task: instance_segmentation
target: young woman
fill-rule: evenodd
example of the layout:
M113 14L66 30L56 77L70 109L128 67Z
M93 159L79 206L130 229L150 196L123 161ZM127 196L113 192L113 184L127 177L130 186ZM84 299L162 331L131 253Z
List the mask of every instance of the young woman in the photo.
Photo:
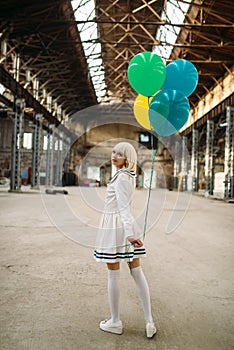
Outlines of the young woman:
M139 238L140 234L136 224L131 214L130 208L130 204L135 188L137 156L135 149L130 143L122 142L115 146L112 152L112 162L115 166L117 171L108 183L104 211L97 236L96 247L94 254L97 261L106 262L108 269L108 296L111 314L111 319L100 322L100 330L122 335L123 329L122 323L119 317L119 292L120 262L125 261L128 263L131 274L136 283L138 294L142 304L146 323L146 333L148 338L152 338L156 332L156 328L154 324L151 312L151 306L149 290L147 281L140 265L140 258L145 256L146 252L142 242Z

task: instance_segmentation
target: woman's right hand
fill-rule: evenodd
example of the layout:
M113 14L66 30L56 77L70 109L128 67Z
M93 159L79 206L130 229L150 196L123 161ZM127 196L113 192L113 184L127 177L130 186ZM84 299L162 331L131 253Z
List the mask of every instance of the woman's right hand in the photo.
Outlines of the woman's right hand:
M139 239L135 239L134 237L128 237L128 241L136 248L141 247L143 246L143 242Z

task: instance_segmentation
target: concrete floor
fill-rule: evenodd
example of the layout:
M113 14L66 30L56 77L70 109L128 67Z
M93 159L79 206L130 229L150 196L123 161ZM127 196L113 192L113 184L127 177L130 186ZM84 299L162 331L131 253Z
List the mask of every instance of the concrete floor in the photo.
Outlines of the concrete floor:
M143 315L133 281L130 277L126 264L121 264L121 316L125 329L122 336L109 334L99 330L98 325L101 320L109 316L109 310L107 298L107 272L104 264L95 262L92 256L92 249L84 246L92 240L100 214L99 210L104 196L105 188L83 188L82 193L76 188L68 188L69 193L65 200L77 218L80 236L67 238L68 226L61 230L61 221L69 221L69 217L63 218L63 211L58 209L65 196L59 195L47 195L45 204L45 196L26 188L22 194L10 193L4 188L0 188L0 281L1 285L0 302L0 350L78 350L119 349L195 350L199 349L210 350L222 349L229 350L234 348L233 265L234 204L221 201L195 196L177 203L177 207L172 209L177 197L177 192L168 192L163 194L158 190L152 191L151 204L151 216L155 215L155 222L145 241L148 257L142 260L142 265L150 286L153 312L158 329L157 335L149 341L145 336ZM165 234L168 218L174 212L180 215L174 220L178 221L186 214L182 222L171 235ZM137 191L134 210L139 213L146 202L146 190ZM93 208L84 209L84 198L93 198L93 202L100 200ZM61 213L61 217L52 218L54 211ZM81 244L76 244L76 238L81 240ZM161 203L164 208L159 213Z

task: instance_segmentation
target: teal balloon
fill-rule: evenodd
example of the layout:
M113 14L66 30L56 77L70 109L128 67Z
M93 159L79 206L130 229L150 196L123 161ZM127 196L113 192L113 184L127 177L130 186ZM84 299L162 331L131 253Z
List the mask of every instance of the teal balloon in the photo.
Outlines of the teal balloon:
M162 88L164 90L168 89L172 89L179 90L184 93L184 95L188 97L189 96L194 92L197 86L198 82L198 73L196 68L190 61L182 59L179 59L174 61L167 65L166 70L166 76L165 81Z
M190 110L190 105L188 99L181 91L169 89L167 90L163 90L156 95L152 100L149 106L149 110L148 112L151 126L156 133L161 136L168 136L174 134L181 129L188 119Z
M129 63L128 70L128 79L130 84L135 91L139 94L145 96L153 96L162 86L164 82L166 74L166 68L164 63L160 57L156 54L151 52L141 52L133 57Z

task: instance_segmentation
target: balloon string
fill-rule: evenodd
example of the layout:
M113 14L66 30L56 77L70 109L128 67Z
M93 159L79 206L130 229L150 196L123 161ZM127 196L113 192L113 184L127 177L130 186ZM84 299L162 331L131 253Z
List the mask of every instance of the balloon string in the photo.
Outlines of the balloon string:
M156 150L154 152L154 138L152 132L151 134L151 139L152 157L151 172L150 177L150 181L148 189L148 194L146 210L145 218L144 223L143 237L143 241L144 241L146 234L147 224L149 208L150 200L152 185L153 174L154 168L154 164L156 156L157 153L160 145L160 140L158 140L158 142ZM127 254L129 252L131 245L131 243L130 243L126 246L128 246L127 250ZM129 256L128 260L131 261L130 257Z
M154 138L152 132L151 135L151 140L152 156L151 171L150 176L150 180L148 190L148 194L146 210L145 218L144 223L143 237L143 241L144 241L146 234L147 225L149 209L150 200L152 187L152 183L154 168L154 164L156 156L157 153L159 148L160 142L160 140L158 140L158 142L156 150L154 152Z

